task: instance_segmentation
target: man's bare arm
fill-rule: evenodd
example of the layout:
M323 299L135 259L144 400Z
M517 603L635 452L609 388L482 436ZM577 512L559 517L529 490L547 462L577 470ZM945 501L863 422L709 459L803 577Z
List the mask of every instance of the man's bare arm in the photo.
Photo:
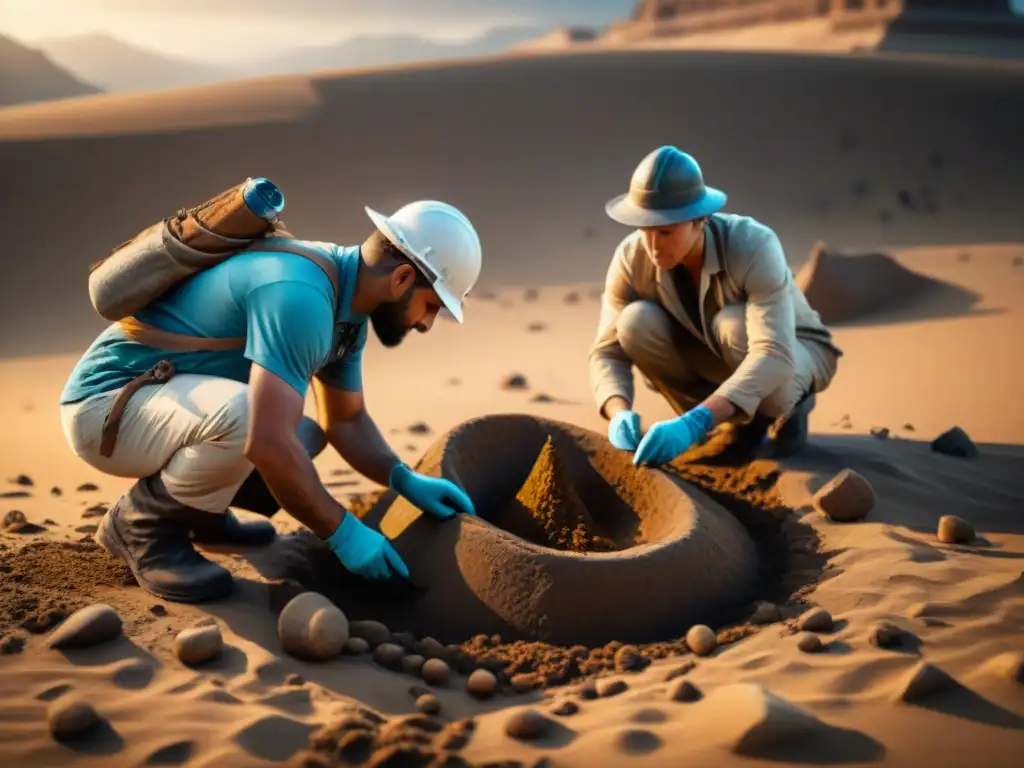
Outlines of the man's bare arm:
M346 515L346 510L332 498L322 483L308 454L296 435L298 425L303 415L304 398L283 380L260 366L252 364L249 391L249 429L244 454L260 472L272 494L286 511L322 538L327 538L336 530Z
M313 384L318 410L318 420L332 446L355 471L384 487L388 487L391 470L400 460L384 438L365 407L363 393L347 391L327 385L315 378Z

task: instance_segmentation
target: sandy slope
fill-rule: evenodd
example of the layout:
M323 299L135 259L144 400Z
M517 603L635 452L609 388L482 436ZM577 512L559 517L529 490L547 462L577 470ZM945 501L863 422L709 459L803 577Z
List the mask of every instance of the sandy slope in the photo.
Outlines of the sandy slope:
M790 764L1012 766L1024 726L1024 688L1019 677L1024 605L1022 522L1024 413L1018 397L1024 375L1012 357L1012 342L1024 329L1024 248L1009 245L917 249L900 255L899 263L979 295L969 314L938 294L836 331L848 357L811 421L815 436L807 454L782 466L773 491L813 533L822 562L818 587L794 600L779 599L785 620L701 660L686 676L704 695L698 703L671 702L666 676L686 661L677 657L622 676L629 688L611 699L580 700L572 687L476 702L465 695L462 676L439 692L444 722L472 715L477 728L461 755L475 764L508 759L528 765L547 755L550 765L769 765ZM65 553L65 574L50 584L42 559L33 571L41 595L79 602L106 601L122 614L128 639L80 651L46 651L44 637L13 630L29 642L19 654L0 656L0 755L9 765L259 765L287 759L306 747L310 732L356 700L388 717L414 712L410 677L379 668L363 656L318 665L296 661L280 651L260 574L272 572L276 547L246 556L219 555L243 580L232 599L203 608L166 604L166 616L149 610L158 602L117 584L118 569L81 572L82 554ZM535 301L525 301L523 286L502 288L495 297L473 301L465 327L447 323L396 352L372 343L365 366L370 407L397 447L414 459L431 438L405 432L410 423L427 420L435 435L470 417L493 412L536 413L601 429L589 400L584 361L598 306L588 285L544 287ZM30 497L4 499L36 522L51 518L48 534L2 534L0 556L24 565L26 555L15 555L29 540L82 538L83 507L114 497L127 483L93 474L64 450L53 404L71 357L12 360L0 364L2 416L7 432L3 475L30 474ZM861 473L873 484L879 501L866 522L833 524L809 507L810 494L845 466ZM82 743L57 744L43 722L47 700L66 693L65 686L89 698L109 724ZM207 613L221 620L227 647L219 660L193 671L172 657L174 632ZM513 713L530 705L547 712L568 698L581 707L536 743L515 741L502 730ZM792 626L807 604L824 606L837 620L821 654L797 650ZM981 457L969 460L936 455L927 442L955 423L981 445ZM935 534L937 518L953 512L972 521L983 540L968 546L938 544ZM912 703L895 700L922 661L955 678ZM877 649L867 637L879 620L889 620L910 633L903 650ZM331 454L318 461L325 480L347 483L340 460ZM668 410L641 387L639 405L647 420L664 417ZM499 382L512 371L525 374L531 386L526 392L502 391ZM751 476L772 476L771 463L758 462ZM892 439L870 437L870 427L890 427ZM409 380L417 381L417 399L402 397ZM337 486L339 498L369 486ZM99 483L99 491L74 491L86 480ZM547 404L530 401L540 391L557 399ZM53 484L65 491L58 499L48 495ZM563 300L573 290L582 298L577 304ZM845 413L853 427L838 425Z
M0 112L0 223L9 257L0 290L3 313L0 356L65 352L80 349L100 327L85 295L87 266L155 219L202 200L250 175L267 175L281 185L287 197L287 224L309 238L360 243L368 231L363 205L389 211L417 196L439 197L463 207L478 227L488 254L481 282L492 286L526 282L549 285L600 279L623 230L604 216L603 203L624 188L638 159L664 142L676 143L699 158L709 181L730 193L729 210L759 217L777 229L796 267L819 237L842 247L1020 241L1024 230L1017 204L1024 163L1018 146L1024 120L1024 70L1018 67L892 58L701 51L624 51L489 59L474 63L300 78L280 78L148 95L120 94Z

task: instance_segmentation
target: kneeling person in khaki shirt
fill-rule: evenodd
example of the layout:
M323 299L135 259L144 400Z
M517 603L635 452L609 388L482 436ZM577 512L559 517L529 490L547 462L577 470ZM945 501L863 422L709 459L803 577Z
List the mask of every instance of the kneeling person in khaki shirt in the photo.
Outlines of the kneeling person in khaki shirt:
M722 191L706 186L696 160L672 146L664 146L647 155L635 169L628 192L607 203L609 217L636 229L619 244L608 270L599 323L590 358L590 381L599 410L609 421L609 439L618 449L635 451L634 463L654 465L668 462L702 440L714 426L730 421L738 423L732 454L751 458L769 435L773 437L775 457L795 454L807 441L807 418L814 405L814 394L829 387L842 352L794 282L779 239L771 229L752 218L720 212L728 199ZM663 395L679 416L656 424L641 436L640 417L633 409L635 365L651 387Z

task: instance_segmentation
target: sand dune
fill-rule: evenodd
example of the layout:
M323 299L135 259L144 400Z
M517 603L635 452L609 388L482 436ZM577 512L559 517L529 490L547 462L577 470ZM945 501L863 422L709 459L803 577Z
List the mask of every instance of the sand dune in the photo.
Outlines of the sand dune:
M90 82L81 80L46 56L43 52L26 47L0 34L0 107L25 103L31 103L99 93L100 89Z
M1024 159L1015 149L1024 110L1024 75L1021 70L901 59L657 51L495 58L474 63L313 78L279 79L148 96L108 95L94 101L0 112L0 162L4 167L1 220L13 258L0 293L6 316L0 354L59 352L81 347L100 327L85 294L85 267L151 221L185 204L194 204L249 175L269 175L287 195L289 226L309 238L358 243L366 234L365 203L386 211L419 196L441 197L465 208L480 229L487 255L481 286L601 280L608 258L625 231L604 216L603 203L624 188L634 165L650 148L672 141L697 155L710 181L730 192L729 210L756 216L778 229L795 268L822 237L839 249L967 242L1015 242L1023 233L1015 201ZM413 129L401 115L432 115ZM685 82L689 100L665 99ZM903 204L924 196L932 202L927 210ZM61 190L61 205L53 205L52 190Z

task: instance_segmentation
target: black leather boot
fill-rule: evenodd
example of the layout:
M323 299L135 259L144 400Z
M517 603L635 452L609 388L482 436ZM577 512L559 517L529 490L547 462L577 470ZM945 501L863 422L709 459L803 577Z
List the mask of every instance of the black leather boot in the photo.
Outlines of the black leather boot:
M276 538L276 528L268 521L242 521L229 511L223 515L219 515L201 527L193 528L193 540L202 544L238 546L265 546ZM254 512L269 519L280 510L280 505L267 486L259 471L254 469L239 488L229 506ZM297 435L311 458L315 458L326 446L326 435L314 419L303 417L297 430Z
M100 523L96 535L96 541L106 550L126 562L142 589L160 598L182 603L200 603L222 598L233 591L233 578L227 570L205 558L194 549L189 536L190 528L200 526L215 514L183 506L169 495L158 474L140 480L112 506Z
M774 443L773 458L784 458L793 456L800 452L806 445L809 433L809 416L816 404L815 394L811 392L801 398L789 414L779 419L772 425L769 434Z

